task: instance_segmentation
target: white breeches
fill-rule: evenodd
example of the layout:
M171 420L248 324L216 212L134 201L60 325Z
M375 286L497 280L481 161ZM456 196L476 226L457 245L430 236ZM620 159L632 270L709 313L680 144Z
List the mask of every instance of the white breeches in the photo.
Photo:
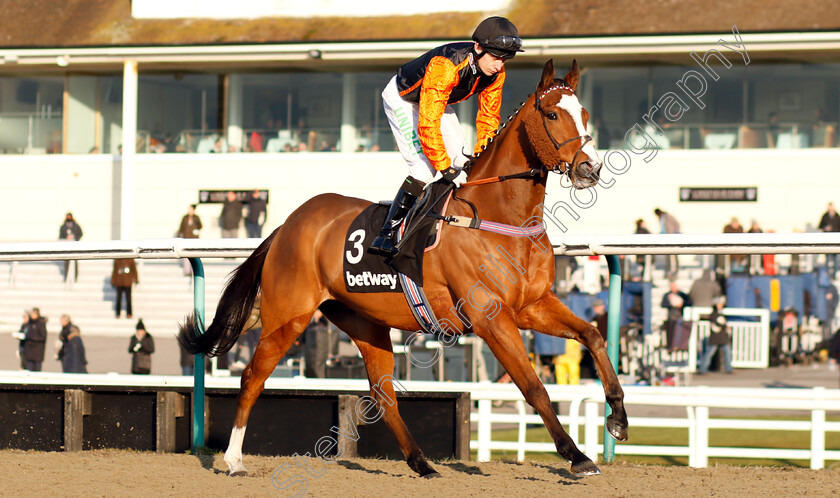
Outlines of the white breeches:
M409 175L425 183L430 183L434 178L436 171L422 151L418 133L419 106L402 99L399 94L395 75L386 86L382 93L384 109L398 148L409 167ZM471 155L471 151L465 150L465 143L459 121L455 112L451 106L447 106L440 121L440 129L447 152L455 167L460 169L467 160L465 155Z

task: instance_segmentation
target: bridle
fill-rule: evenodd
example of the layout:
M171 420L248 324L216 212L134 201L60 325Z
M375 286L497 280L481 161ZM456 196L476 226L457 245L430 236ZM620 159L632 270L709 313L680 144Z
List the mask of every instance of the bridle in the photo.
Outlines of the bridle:
M564 79L558 84L547 89L540 94L535 95L535 109L540 114L545 132L555 149L559 151L563 146L573 141L582 139L582 143L576 151L571 163L565 161L561 161L552 166L543 164L541 168L534 168L529 171L508 175L486 178L478 180L462 182L460 186L472 186L505 181L513 179L543 177L547 172L552 172L567 176L571 182L571 165L575 164L578 156L587 143L594 139L589 135L581 135L570 138L560 143L558 143L548 129L546 116L540 105L543 98L553 91L564 89L574 93L572 89Z
M574 94L574 91L564 79L558 84L547 89L540 94L535 95L535 109L541 116L544 129L546 134L558 152L564 145L579 139L583 139L581 145L576 151L571 163L562 161L553 166L543 165L546 170L552 172L562 174L566 174L571 181L570 169L571 171L571 165L575 164L578 156L587 143L594 139L589 135L581 135L567 139L561 143L558 143L548 129L546 115L543 111L540 105L543 98L547 95L555 90L567 90Z

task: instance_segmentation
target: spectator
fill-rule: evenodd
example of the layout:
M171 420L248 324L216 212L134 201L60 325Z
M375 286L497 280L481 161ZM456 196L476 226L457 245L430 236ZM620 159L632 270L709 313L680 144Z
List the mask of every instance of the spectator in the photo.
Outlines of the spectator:
M702 375L706 373L710 366L712 358L719 349L722 352L724 369L727 374L732 374L731 355L731 337L729 333L726 318L722 311L726 301L725 297L721 296L715 299L712 312L709 318L710 326L710 333L703 357L698 368L698 374Z
M262 229L266 219L267 213L266 209L267 203L263 198L260 189L255 189L252 193L251 198L248 203L248 210L245 219L245 225L247 234L249 238L262 238Z
M195 213L196 204L191 204L188 208L187 214L183 216L179 227L177 236L186 239L198 238L202 225L200 218ZM183 270L185 276L190 276L192 273L190 262L187 258L182 258Z
M680 233L680 225L677 219L669 213L664 211L659 208L655 208L654 212L658 219L660 224L660 233L665 234L676 234ZM667 275L671 276L675 276L679 270L679 261L677 255L666 255L666 266L665 270Z
M178 231L178 237L190 239L191 238L198 238L200 231L203 227L200 218L195 213L196 204L191 204L188 208L188 212L182 218Z
M139 282L137 269L133 259L126 258L122 259L114 259L111 281L112 286L116 289L116 309L115 314L116 318L120 318L121 313L122 297L124 294L126 303L126 318L132 318L132 285Z
M829 202L825 213L821 217L818 227L821 232L840 232L840 215L838 215L832 202ZM832 279L837 269L837 254L826 254L826 269Z
M242 219L242 203L237 198L236 194L232 191L228 191L222 209L220 219L223 238L237 238L239 235L239 226Z
M33 308L30 312L29 320L24 341L23 349L24 369L31 371L41 371L45 353L45 346L47 338L47 334L46 325L47 319L41 316L39 308Z
M253 131L250 135L248 147L251 152L264 152L264 141L265 137L258 131Z
M580 382L580 375L581 369L580 365L582 357L582 345L573 339L565 339L565 353L554 357L555 375L556 384L561 385L578 385Z
M750 255L750 270L751 274L758 274L763 273L763 263L764 255L758 254ZM749 233L763 233L763 231L759 224L757 220L753 219L752 218L748 232Z
M729 255L730 261L730 272L740 272L745 270L744 263L744 255ZM732 217L729 223L723 227L723 233L744 233L744 228L736 217Z
M713 272L709 269L704 269L701 277L693 283L689 293L690 298L694 306L698 306L707 307L712 306L713 300L717 297L721 295L721 286L713 277Z
M194 375L194 367L195 357L184 349L179 341L180 357L180 364L183 376L190 376Z
M775 112L770 112L768 115L767 138L768 146L770 148L775 148L778 141L778 138L781 132L778 116Z
M608 313L604 301L597 298L593 300L591 308L587 311L586 316L587 320L597 327L605 343L606 343L608 335ZM584 348L579 363L581 367L579 377L590 378L596 378L598 377L594 359L591 353L588 349ZM567 347L571 343L566 341Z
M837 364L840 364L840 329L835 331L829 346L829 354L830 358L834 359Z
M136 333L131 338L128 350L132 355L131 374L149 374L151 370L151 355L155 350L153 338L148 333L141 318L137 323L136 328Z
M13 333L12 337L19 340L18 347L16 354L18 356L20 363L20 368L25 370L24 348L26 335L28 330L30 317L30 311L24 309L22 323L18 332Z
M331 349L328 322L320 310L316 310L309 324L304 332L304 338L305 350L304 354L305 362L304 376L311 378L326 378L326 365Z
M62 362L62 369L63 373L87 373L86 367L87 363L86 359L84 346L80 334L80 330L76 325L72 323L69 315L63 314L60 319L62 326L60 334L60 348L57 355L57 359Z
M636 228L634 234L649 234L651 233L647 227L644 219L640 218L635 221ZM647 255L636 255L636 261L640 266L640 274L644 279L644 275Z
M234 355L233 361L230 365L231 372L240 372L245 369L253 356L262 331L262 326L259 311L259 302L257 302L252 310L245 327L245 331L239 337L233 351Z
M67 212L64 223L60 226L59 237L60 240L77 241L81 239L83 234L82 229L75 220L71 212ZM64 280L68 281L70 263L72 262L74 266L74 281L78 280L78 260L65 260L64 265Z
M668 310L668 314L664 325L667 345L669 349L674 349L676 345L675 340L676 331L682 319L684 307L692 306L692 301L690 297L679 289L677 282L672 279L669 284L670 288L669 292L664 295L660 305Z

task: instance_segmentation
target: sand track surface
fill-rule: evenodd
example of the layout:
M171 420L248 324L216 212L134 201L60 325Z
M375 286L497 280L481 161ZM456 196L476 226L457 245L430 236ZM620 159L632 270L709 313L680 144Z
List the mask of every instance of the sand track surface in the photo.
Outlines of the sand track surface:
M437 496L545 496L592 497L755 496L835 496L840 485L840 464L824 471L783 467L746 467L720 466L703 469L616 464L601 465L602 475L578 478L570 474L567 466L534 461L485 463L444 461L432 463L443 477L436 479L421 479L401 461L353 459L326 464L320 460L299 461L291 457L270 457L247 455L243 458L250 475L243 477L229 477L221 454L201 456L178 454L160 454L119 450L101 450L72 453L2 450L0 459L6 472L0 484L3 496L284 496L370 497Z

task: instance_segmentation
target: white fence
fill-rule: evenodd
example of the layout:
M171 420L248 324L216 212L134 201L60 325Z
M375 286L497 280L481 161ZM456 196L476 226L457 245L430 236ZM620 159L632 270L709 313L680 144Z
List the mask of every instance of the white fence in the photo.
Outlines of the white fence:
M807 460L814 469L825 468L825 461L840 461L840 448L826 448L826 434L840 431L840 422L826 421L826 413L840 414L840 390L815 389L765 389L686 387L652 387L626 386L624 390L630 428L630 442L616 444L615 454L630 455L686 456L691 467L706 467L710 457L788 459ZM527 441L527 424L542 424L541 418L527 410L521 393L511 384L417 381L398 381L397 390L402 386L409 392L468 392L478 406L469 417L478 429L470 442L470 449L476 451L478 461L489 461L493 450L516 451L519 461L528 453L556 453L554 443ZM594 461L603 450L603 445L598 443L598 435L602 433L604 396L600 385L590 384L583 386L546 385L551 401L569 403L570 410L559 418L580 449ZM288 378L271 378L266 381L266 389L367 391L370 385L364 380ZM192 386L193 378L178 376L145 376L88 374L84 376L86 386L127 385L187 387ZM714 429L731 429L767 432L767 446L762 448L709 446L709 432ZM0 384L25 383L31 385L77 385L79 374L57 374L26 372L0 372ZM633 444L634 428L684 428L688 445L649 445ZM800 431L810 433L810 446L806 449L772 447L774 433L780 431ZM685 417L633 417L634 406L676 407L684 409ZM758 409L800 413L810 420L772 420L748 418L750 411ZM515 425L519 434L515 441L493 440L494 424ZM710 408L743 409L745 418L710 418ZM238 388L241 379L208 377L206 387ZM512 402L516 405L516 414L508 409L494 409L493 400ZM583 439L577 436L582 428Z
M728 317L757 317L758 321L728 321L732 337L732 367L737 368L767 368L769 364L770 314L767 309L726 308L722 311ZM689 320L692 324L686 350L668 351L664 345L646 342L642 355L646 363L662 369L667 372L687 374L696 372L698 358L709 335L709 321L700 319L712 313L709 307L686 307L684 311L684 320Z

